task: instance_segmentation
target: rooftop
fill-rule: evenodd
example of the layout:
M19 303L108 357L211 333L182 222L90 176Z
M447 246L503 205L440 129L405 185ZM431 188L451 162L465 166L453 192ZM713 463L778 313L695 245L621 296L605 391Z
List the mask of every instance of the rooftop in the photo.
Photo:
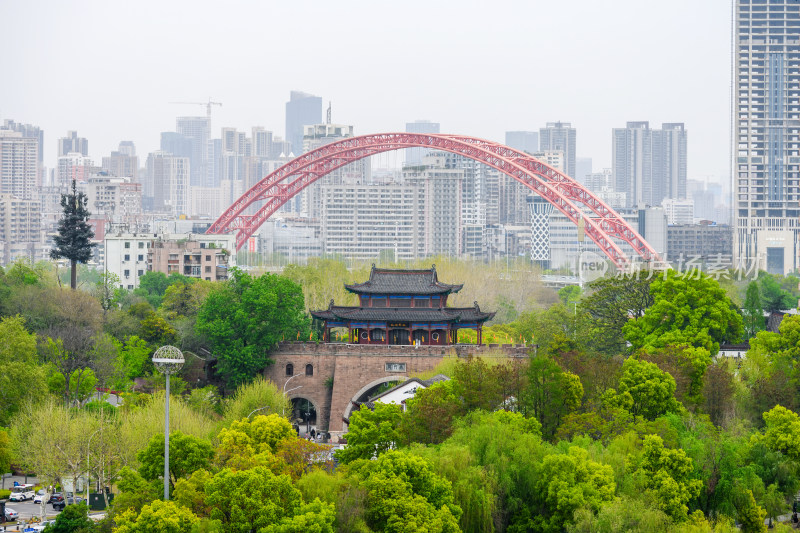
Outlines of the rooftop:
M373 263L369 280L363 283L344 286L348 291L358 294L378 294L429 295L454 293L460 291L463 284L455 285L446 284L438 281L437 273L434 265L429 269L423 270L401 269L378 269Z

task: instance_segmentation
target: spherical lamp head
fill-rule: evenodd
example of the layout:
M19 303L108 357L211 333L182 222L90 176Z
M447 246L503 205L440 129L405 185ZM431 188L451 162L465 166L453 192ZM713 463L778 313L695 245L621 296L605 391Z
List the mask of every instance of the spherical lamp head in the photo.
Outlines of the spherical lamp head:
M181 350L173 346L166 345L160 348L155 352L152 361L157 370L164 374L173 374L179 371L182 367L185 361Z

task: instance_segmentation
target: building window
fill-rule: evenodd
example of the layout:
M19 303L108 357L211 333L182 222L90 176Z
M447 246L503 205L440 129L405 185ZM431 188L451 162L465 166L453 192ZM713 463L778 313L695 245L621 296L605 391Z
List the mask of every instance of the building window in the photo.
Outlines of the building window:
M288 376L292 376L293 374L293 364L290 363L286 365L285 371L285 375Z
M205 271L206 273L210 273L211 271L211 267L209 266L205 266Z
M305 370L305 375L309 376L313 376L313 365L311 364L307 364Z
M124 257L124 261L129 261L130 259L130 254L125 254Z
M128 242L125 242L124 248L128 249L132 246L129 245L132 243Z
M205 258L206 261L211 261L211 257L210 255L206 255Z
M128 269L124 270L124 274L125 278L129 278L130 276L130 270L126 270Z
M144 256L141 254L137 256L137 260L139 261L143 261Z

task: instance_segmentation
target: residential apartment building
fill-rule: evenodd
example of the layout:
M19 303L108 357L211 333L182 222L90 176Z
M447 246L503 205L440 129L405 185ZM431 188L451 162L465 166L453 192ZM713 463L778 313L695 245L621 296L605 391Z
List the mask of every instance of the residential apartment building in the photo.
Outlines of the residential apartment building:
M733 228L729 225L720 225L707 222L699 224L669 225L667 229L667 238L669 253L668 261L676 268L686 269L687 263L698 265L709 265L714 264L724 268L732 267L733 249Z
M395 260L413 260L426 256L425 239L426 206L425 187L421 184L386 183L366 185L350 183L346 184L326 184L321 187L322 200L321 237L324 254L337 254L347 258L362 260L374 260L390 250Z
M135 148L132 142L128 141L124 141L120 143L118 151L112 151L110 155L102 158L102 169L112 176L133 178L131 179L136 182L138 176L139 164L138 158L135 153Z
M77 153L85 157L88 157L88 139L79 137L76 131L68 131L66 137L58 138L58 157L62 157L72 153Z
M118 177L101 174L91 175L83 188L87 195L87 207L93 218L103 218L112 223L128 224L135 228L142 221L142 184L134 182L132 178L126 177Z
M168 275L176 272L189 277L211 281L227 280L229 268L235 266L235 235L172 234L152 233L125 233L120 231L107 233L104 242L104 267L106 271L114 273L119 277L121 288L132 290L138 287L140 278L148 271L162 272Z
M37 197L37 191L39 171L39 142L37 138L25 137L23 133L9 130L0 130L0 193L14 196L21 199L31 200Z
M41 203L37 200L21 199L9 194L0 194L0 240L3 244L1 259L4 266L19 257L26 257L33 261L43 259L41 225Z
M322 123L322 98L298 91L290 91L290 101L286 103L285 112L285 134L286 140L290 145L292 153L296 156L300 155L304 150L304 137L305 133L304 128L309 125L313 125ZM289 156L289 151L284 153Z
M572 127L570 123L558 122L551 122L546 124L546 127L539 130L539 150L543 151L558 150L564 153L565 165L564 172L571 177L575 177L577 169L576 162L577 155L576 148L576 130Z
M687 134L682 123L664 123L661 129L651 129L647 121L627 122L626 128L613 128L612 133L612 169L615 191L626 193L628 207L659 206L665 198L680 199L686 198L687 146Z
M431 134L440 134L440 124L436 122L432 122L428 120L415 120L417 121L406 123L406 133ZM404 149L405 155L404 166L414 166L421 165L424 157L431 152L431 148L418 147Z
M732 118L732 166L736 235L734 241L734 252L737 265L754 265L771 273L786 274L798 268L800 229L800 3L795 0L734 0L734 38L732 54L733 85Z
M159 151L148 154L147 162L147 180L144 184L142 196L151 198L151 211L168 214L175 218L188 214L190 171L190 162L188 158L174 156L166 152Z

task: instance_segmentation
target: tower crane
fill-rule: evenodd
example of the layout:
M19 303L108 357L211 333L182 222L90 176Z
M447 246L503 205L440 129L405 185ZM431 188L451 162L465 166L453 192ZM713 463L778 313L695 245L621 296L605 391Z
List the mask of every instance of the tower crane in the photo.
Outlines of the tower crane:
M218 102L214 102L209 96L208 102L168 102L171 104L199 105L206 106L207 117L210 123L212 105L222 106L222 103Z

